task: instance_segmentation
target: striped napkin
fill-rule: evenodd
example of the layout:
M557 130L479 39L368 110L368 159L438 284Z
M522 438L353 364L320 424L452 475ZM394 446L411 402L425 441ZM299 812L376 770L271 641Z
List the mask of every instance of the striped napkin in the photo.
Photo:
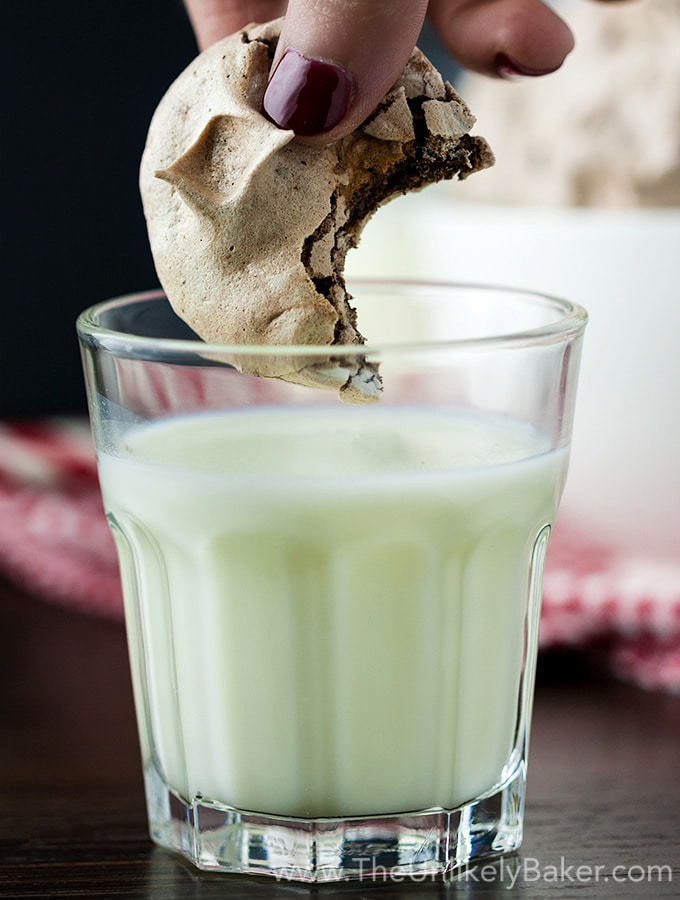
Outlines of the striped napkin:
M88 423L80 419L59 419L36 422L0 423L0 572L33 594L69 607L113 619L122 619L122 598L114 545L103 510L98 484L94 451Z
M82 419L59 418L36 422L0 423L0 572L32 594L69 608L115 620L122 621L122 598L113 541L108 528L99 493L94 452L88 423ZM540 637L541 649L580 647L596 653L616 676L645 688L680 694L680 561L659 561L628 555L592 542L591 536L558 521L552 536L546 565Z

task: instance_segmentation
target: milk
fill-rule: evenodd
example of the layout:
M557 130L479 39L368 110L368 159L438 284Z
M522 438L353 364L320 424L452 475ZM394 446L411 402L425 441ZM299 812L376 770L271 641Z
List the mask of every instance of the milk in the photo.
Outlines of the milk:
M500 779L513 751L524 657L531 554L540 532L553 521L566 470L566 449L550 450L547 436L519 423L456 413L382 408L310 408L201 414L134 428L99 461L104 500L119 548L143 756L185 801L196 797L245 810L300 817L375 815L436 807L453 808L491 789Z

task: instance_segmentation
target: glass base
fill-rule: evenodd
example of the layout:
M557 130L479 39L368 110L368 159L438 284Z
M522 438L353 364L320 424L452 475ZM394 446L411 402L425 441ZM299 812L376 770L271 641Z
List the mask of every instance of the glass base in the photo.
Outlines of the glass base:
M443 877L454 878L478 863L494 859L518 849L522 840L525 776L525 762L521 762L503 785L484 797L452 811L438 809L380 817L305 819L271 816L240 810L198 797L188 803L167 787L153 767L148 765L145 775L151 837L158 845L180 853L199 868L207 871L271 876L282 882L332 882L361 879L374 883Z

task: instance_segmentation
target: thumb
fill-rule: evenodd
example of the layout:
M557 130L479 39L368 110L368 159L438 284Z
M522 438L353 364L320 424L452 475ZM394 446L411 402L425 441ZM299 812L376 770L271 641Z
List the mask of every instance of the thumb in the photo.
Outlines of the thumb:
M427 9L426 0L290 0L272 68L272 74L264 98L264 113L279 127L292 130L314 143L329 143L349 133L369 115L401 74L417 41Z

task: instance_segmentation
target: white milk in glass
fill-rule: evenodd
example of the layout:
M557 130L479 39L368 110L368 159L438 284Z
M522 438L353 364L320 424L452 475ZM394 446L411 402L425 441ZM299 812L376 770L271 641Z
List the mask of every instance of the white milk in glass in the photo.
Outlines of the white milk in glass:
M373 407L208 413L131 429L114 455L100 454L101 485L121 556L143 755L159 769L170 788L187 801L197 797L245 810L298 817L357 816L457 806L496 786L513 750L524 653L531 556L538 534L553 521L566 470L566 449L550 450L547 436L519 423L442 411ZM135 646L141 639L146 649L145 664Z

